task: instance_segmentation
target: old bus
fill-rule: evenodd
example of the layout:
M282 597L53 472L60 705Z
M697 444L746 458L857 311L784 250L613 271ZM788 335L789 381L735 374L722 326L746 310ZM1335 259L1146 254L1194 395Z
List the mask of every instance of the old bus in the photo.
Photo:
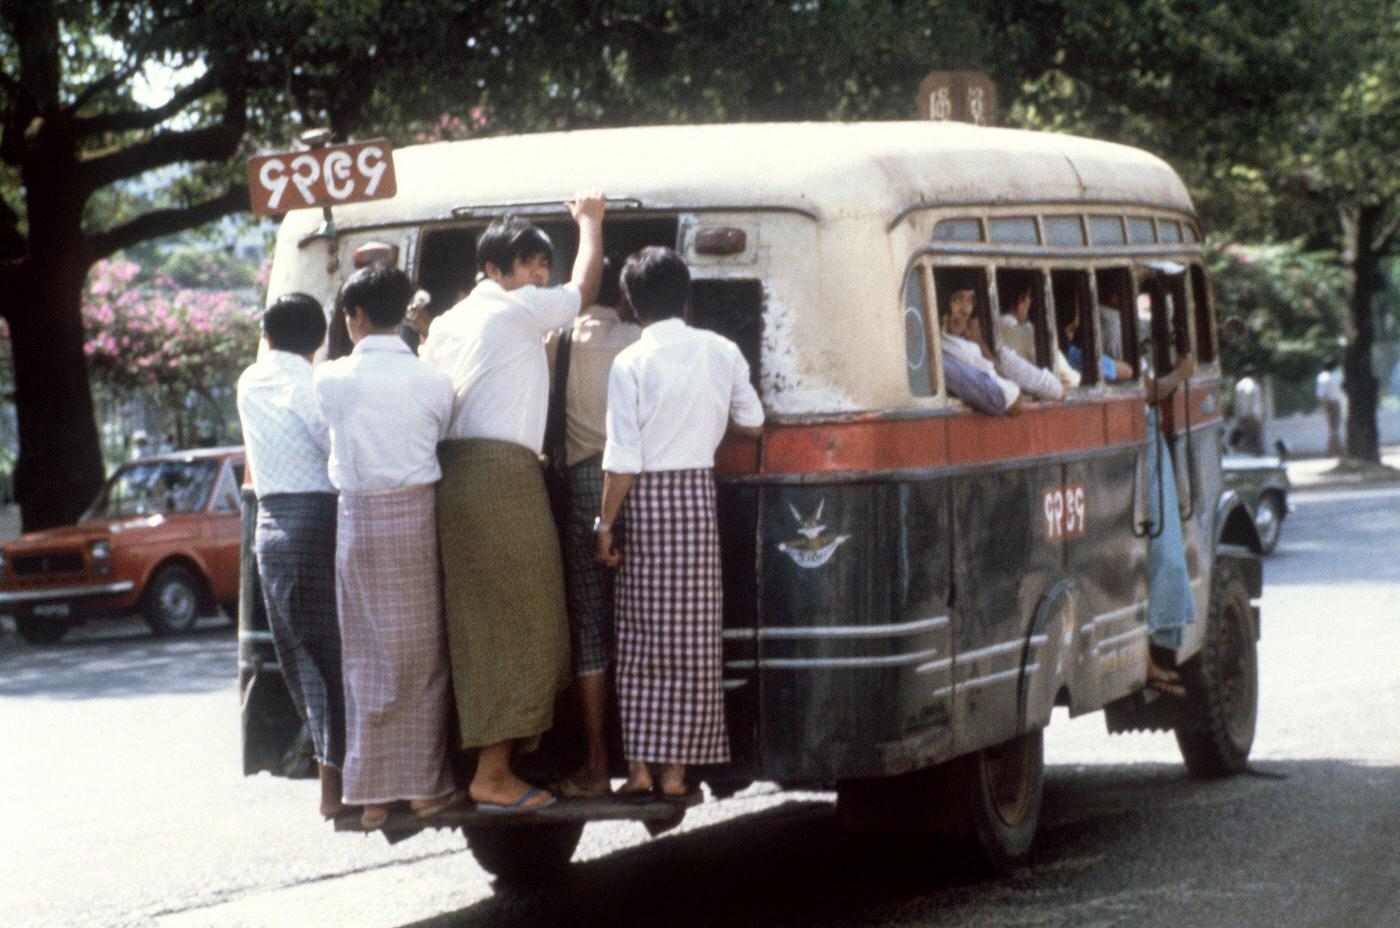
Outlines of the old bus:
M721 449L720 507L725 593L723 667L733 763L702 773L720 797L755 779L836 791L839 818L863 829L964 840L993 867L1006 868L1027 852L1038 821L1043 770L1042 733L1057 705L1076 715L1104 709L1109 730L1173 730L1189 769L1204 776L1242 769L1254 735L1261 576L1255 527L1243 505L1221 487L1220 384L1215 308L1202 260L1201 230L1185 185L1163 161L1131 147L1065 136L936 122L655 127L533 135L422 145L395 152L398 192L392 199L337 208L333 229L312 209L289 213L278 236L270 292L308 291L329 305L356 248L374 240L397 245L401 267L444 308L473 282L475 238L491 219L508 212L529 215L556 239L556 274L569 266L575 237L561 201L577 189L601 188L610 195L605 247L622 255L648 244L674 245L694 269L693 323L725 333L743 349L770 418L760 441L734 441ZM1199 360L1196 377L1161 410L1173 458L1197 620L1168 661L1182 672L1188 697L1153 699L1145 692L1149 468L1145 393L1140 375L1103 383L1096 362L1106 352L1138 372L1145 341L1163 373L1187 350ZM984 331L1015 295L1030 292L1037 361L1049 367L1072 317L1085 376L1059 403L1031 403L1018 417L983 416L950 397L943 383L935 305L952 288L973 288ZM501 823L465 809L438 822L461 827L484 867L506 877L566 864L588 819L664 819L672 810L580 799ZM247 772L295 773L300 740L257 600L251 558L247 557L240 647ZM393 838L422 825L406 815L390 819Z

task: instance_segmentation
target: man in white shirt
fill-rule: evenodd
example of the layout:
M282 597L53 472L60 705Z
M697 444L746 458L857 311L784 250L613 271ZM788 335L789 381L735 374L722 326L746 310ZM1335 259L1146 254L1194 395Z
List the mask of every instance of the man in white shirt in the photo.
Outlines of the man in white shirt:
M1316 397L1325 414L1328 432L1327 449L1328 456L1340 456L1343 452L1341 429L1344 402L1343 375L1336 358L1329 357L1324 363L1324 369L1317 375L1316 386ZM1394 370L1400 370L1399 362ZM1392 378L1393 383L1396 376L1393 371Z
M1001 414L1015 415L1021 410L1021 389L1017 384L998 373L994 362L983 347L968 335L968 325L974 314L976 301L972 289L962 289L952 293L942 316L943 329L940 340L941 349L963 363L992 377L997 383L1003 395Z
M344 802L364 806L361 825L369 831L385 824L390 803L405 800L419 817L428 817L459 801L446 760L449 699L448 661L443 636L433 486L440 476L435 446L446 433L453 404L452 386L447 376L418 360L397 333L413 290L405 274L393 266L377 265L355 271L338 296L354 348L349 356L322 364L314 378L317 399L330 429L329 476L340 492L335 561L347 707L347 746L344 773Z
M238 379L237 400L250 476L258 498L254 549L261 589L277 658L294 705L312 737L321 786L320 813L328 818L342 810L341 777L345 747L345 708L342 681L341 644L335 599L336 491L327 474L329 433L314 396L312 358L326 337L326 319L320 303L306 294L292 293L276 299L261 320L266 351Z
M1262 419L1263 405L1260 387L1254 375L1254 368L1245 368L1244 374L1235 384L1233 393L1232 408L1236 423L1236 433L1238 437L1238 447L1246 453L1261 456L1264 452L1263 424Z
M1063 399L1064 387L1055 375L1027 360L1006 344L999 344L994 355L994 365L997 375L1014 383L1025 393L1040 399L1057 401ZM980 320L975 313L967 318L965 330L967 338L980 348L986 349L986 343L982 333Z
M1036 356L1034 326L1030 319L1032 304L1032 292L1028 289L1020 292L1010 303L1011 311L1002 313L998 320L998 343L1012 349L1028 363L1034 364ZM1054 359L1054 375L1065 389L1079 386L1081 378L1058 347L1053 347Z
M597 563L593 523L601 505L603 477L601 461L605 445L608 381L615 357L639 338L642 330L631 315L621 318L620 267L606 259L598 299L572 325L550 334L546 344L557 390L562 379L564 391L563 448L545 448L549 456L562 455L568 502L562 542L572 643L572 664L585 738L586 756L583 768L551 788L564 798L603 796L609 789L605 725L609 691L607 673L613 654L613 572ZM565 333L568 337L568 351L560 353Z
M603 497L596 529L599 562L620 568L616 583L616 677L629 779L622 792L641 795L657 790L662 798L688 804L694 795L683 776L688 765L725 763L730 758L723 704L721 648L722 592L713 471L715 451L728 430L757 438L765 416L738 346L714 332L689 327L684 320L690 297L690 276L684 261L670 248L648 247L630 257L622 273L622 290L644 328L639 340L616 357L609 379ZM627 533L621 554L616 547L613 523L621 516Z
M482 277L467 298L433 322L421 356L451 377L455 413L440 454L443 477L438 489L438 523L444 582L444 605L462 747L478 749L476 771L469 790L474 801L495 811L524 812L553 803L550 792L534 788L511 772L510 757L516 742L529 747L552 726L554 700L569 684L569 636L559 544L539 461L546 425L550 379L544 335L570 322L597 298L602 262L603 195L588 194L567 205L579 228L579 247L569 284L547 287L553 258L552 244L540 229L513 216L492 223L477 241L477 258Z

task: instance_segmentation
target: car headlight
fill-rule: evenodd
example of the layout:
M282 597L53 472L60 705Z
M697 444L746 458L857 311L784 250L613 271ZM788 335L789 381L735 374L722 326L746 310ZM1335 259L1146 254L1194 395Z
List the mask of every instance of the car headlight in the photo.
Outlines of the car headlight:
M90 543L89 548L90 559L92 563L94 573L104 575L112 572L111 557L111 545L109 539L99 539Z

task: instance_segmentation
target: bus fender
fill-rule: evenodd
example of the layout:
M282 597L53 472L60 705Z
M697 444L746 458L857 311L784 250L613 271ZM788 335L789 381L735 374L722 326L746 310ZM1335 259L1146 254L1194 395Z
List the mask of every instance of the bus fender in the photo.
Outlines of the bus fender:
M1072 683L1078 658L1076 648L1080 623L1078 589L1072 581L1062 580L1050 589L1036 607L1027 636L1023 652L1018 699L1018 734L1046 727L1061 691L1069 692L1071 707L1073 703Z
M1262 544L1258 534L1256 525L1244 502L1233 489L1222 492L1217 504L1216 513L1216 546L1229 545L1246 549L1257 555L1262 554Z

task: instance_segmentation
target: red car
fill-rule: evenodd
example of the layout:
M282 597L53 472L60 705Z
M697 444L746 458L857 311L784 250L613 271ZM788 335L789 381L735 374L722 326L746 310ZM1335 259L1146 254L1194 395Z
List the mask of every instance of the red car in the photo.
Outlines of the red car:
M143 458L123 465L109 480L93 506L76 525L32 532L0 545L0 613L13 613L21 636L33 643L55 643L70 627L90 617L140 613L156 635L191 629L199 616L217 604L236 603L239 583L240 491L245 466L242 447L184 452Z

